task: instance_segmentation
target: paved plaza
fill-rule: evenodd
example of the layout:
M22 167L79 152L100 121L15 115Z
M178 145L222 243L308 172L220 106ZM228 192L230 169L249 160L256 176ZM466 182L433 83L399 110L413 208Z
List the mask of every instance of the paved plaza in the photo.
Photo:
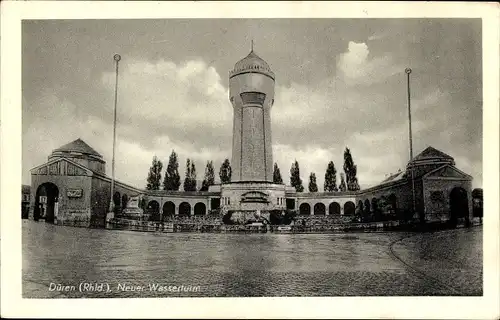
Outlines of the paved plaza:
M381 295L385 296L418 295L482 295L482 227L421 234L396 233L282 234L230 234L186 233L162 234L63 227L23 220L23 298L132 297L225 296L362 296ZM109 285L109 290L81 292L78 288L81 283ZM51 285L76 286L76 290L65 292L49 291ZM158 289L176 286L176 292Z

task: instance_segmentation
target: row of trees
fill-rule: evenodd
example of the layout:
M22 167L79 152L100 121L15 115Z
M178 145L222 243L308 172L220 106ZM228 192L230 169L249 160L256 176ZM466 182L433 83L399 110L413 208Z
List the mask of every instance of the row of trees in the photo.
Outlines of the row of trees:
M181 181L179 171L179 166L177 153L173 150L169 158L163 181L163 190L178 191L181 185ZM149 190L160 190L162 174L163 163L154 155L148 175L146 189ZM197 191L197 176L196 167L194 161L188 158L186 161L185 177L183 183L183 191ZM200 191L208 191L209 186L215 184L215 176L213 162L211 161L207 161L204 174L204 178L201 186ZM231 168L229 159L225 159L220 168L219 172L219 176L222 183L226 183L231 181Z
M337 176L336 178L337 171L332 160L329 162L326 169L323 189L328 192L339 191L355 191L360 189L357 177L357 167L354 163L350 150L346 147L344 154L344 163L343 168L344 172L340 174L340 183L337 188ZM300 177L300 169L297 160L295 160L290 169L290 182L297 192L303 192L304 188L302 180ZM309 183L308 188L309 192L318 192L318 186L316 180L316 174L311 171L309 178ZM281 175L277 164L274 165L274 183L282 183Z
M354 191L360 189L357 177L357 167L354 163L350 150L347 147L344 152L344 162L343 171L340 175L340 183L337 188L337 171L333 162L329 162L326 169L323 189L328 192L339 191ZM177 153L173 150L169 158L163 181L163 190L178 191L181 185ZM161 161L155 156L150 167L147 179L146 190L160 190L163 165ZM185 177L183 183L183 191L197 191L197 175L194 161L188 158L186 161ZM290 168L290 183L299 193L304 191L303 181L300 177L300 169L298 161L296 159ZM207 162L201 187L199 191L208 191L208 187L215 184L215 176L213 162L208 160ZM225 159L220 167L219 176L221 183L227 183L231 181L231 177L232 171L229 159ZM274 163L273 182L277 184L284 184L278 164ZM308 188L309 192L317 192L318 188L316 180L316 174L311 172L309 178L309 183Z

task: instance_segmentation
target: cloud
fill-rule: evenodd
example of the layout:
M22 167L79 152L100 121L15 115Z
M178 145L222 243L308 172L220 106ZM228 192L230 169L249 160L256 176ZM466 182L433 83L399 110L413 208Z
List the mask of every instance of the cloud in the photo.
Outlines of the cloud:
M367 44L350 41L346 52L340 54L337 64L338 69L342 72L345 82L350 85L357 85L361 84L365 85L369 85L373 83L382 82L387 78L401 71L401 67L395 65L393 60L390 55L379 57L370 57L370 52Z
M339 183L343 164L343 154L345 147L349 147L358 168L358 178L362 188L379 184L388 174L404 170L409 159L408 115L405 98L400 105L384 101L383 97L369 93L365 95L353 92L348 87L336 92L342 96L330 99L327 93L323 96L313 89L294 84L289 88L279 88L285 92L282 104L272 116L279 117L285 115L273 128L273 135L279 137L275 139L274 158L280 167L284 180L289 182L289 171L292 161L296 158L300 166L302 178L306 189L310 172L316 172L318 186L322 187L327 163L332 160L337 168L337 178ZM452 95L437 88L421 96L412 98L412 124L414 157L430 145L455 157L458 168L474 176L474 186L482 185L481 162L481 146L471 147L468 141L470 134L465 120L472 111L467 105L458 103L452 104ZM352 107L341 107L336 104L347 99ZM321 106L313 104L308 109L307 95ZM329 104L337 107L332 109L321 107ZM478 154L478 159L469 153L473 150ZM449 113L450 106L457 111ZM335 128L343 128L338 133Z
M98 151L107 149L107 145L111 145L110 135L107 130L109 127L102 119L96 116L90 115L85 116L86 121L82 121L78 106L67 99L60 98L55 90L45 89L37 99L31 102L23 98L23 121L22 125L23 135L22 151L23 155L23 181L29 180L29 170L32 168L45 162L53 149L55 149L80 137L91 144ZM110 159L110 153L108 153L106 158Z
M381 40L387 37L388 37L389 34L387 33L376 33L368 37L369 42L370 41Z
M124 58L120 63L117 139L117 178L134 185L143 186L154 154L166 163L172 148L178 152L181 173L187 157L194 158L200 179L207 160L213 160L216 171L224 158L231 157L232 125L232 107L228 100L227 73L239 57L244 57L247 43L241 36L249 27L261 30L265 38L257 41L263 58L267 60L277 75L275 103L272 110L272 137L275 148L274 157L280 166L285 181L289 181L289 167L295 158L299 161L305 186L310 172L316 172L320 189L328 161L333 160L340 173L342 167L344 147L349 146L357 166L361 186L377 183L389 173L405 167L408 155L408 119L404 67L412 66L412 114L415 154L431 145L453 156L461 170L474 175L474 185L481 185L482 142L481 57L481 23L447 21L372 21L359 23L348 19L333 20L323 19L307 21L267 20L189 21L190 37L181 31L188 21L168 21L86 21L64 22L64 29L55 21L28 23L23 30L23 181L29 183L29 169L46 161L51 150L80 137L105 156L110 174L115 75L111 57L118 49ZM278 39L285 39L277 49L268 44ZM60 39L76 39L70 43ZM167 38L172 40L160 45Z
M120 112L123 116L128 117L132 115L139 116L147 120L156 121L164 121L177 128L189 128L206 125L210 123L218 123L227 124L232 118L232 109L227 99L228 91L221 83L221 78L214 68L205 64L202 60L188 61L181 65L177 65L173 62L162 60L155 63L135 60L125 65L120 80L119 90ZM109 90L114 89L114 73L104 73L102 79L103 83Z
M136 60L120 66L117 126L116 176L124 182L142 187L153 156L157 155L166 164L171 150L175 150L179 156L180 170L183 174L185 161L188 157L194 160L198 168L198 178L202 179L205 164L207 160L213 160L216 168L226 157L230 157L230 147L232 124L232 108L227 99L227 91L221 83L221 78L214 68L200 60L190 61L177 65L169 61L150 62ZM45 89L32 103L25 100L23 122L23 149L25 169L23 182L28 179L29 169L43 163L52 150L80 137L103 155L107 163L107 173L111 173L112 123L101 114L111 110L101 110L97 108L81 108L66 98L60 98L65 95L59 88ZM114 73L104 72L101 78L102 87L109 93L114 92ZM113 109L109 104L104 104L103 109Z
M284 181L289 183L289 169L295 158L299 162L303 182L306 189L310 172L316 172L318 187L322 190L327 163L334 160L339 184L343 163L343 153L346 146L350 148L358 169L358 178L361 186L366 187L379 183L388 174L405 168L408 151L406 101L404 95L380 90L363 82L359 83L361 74L388 76L381 58L369 58L368 45L350 42L349 51L339 57L339 67L343 72L341 76L326 79L315 87L296 82L276 86L276 100L272 112L273 155L280 168ZM196 162L199 181L203 178L205 162L213 159L216 173L225 157L231 159L232 121L232 108L228 100L228 89L224 86L219 72L201 59L176 63L167 60L145 61L136 59L122 65L119 82L116 175L121 181L143 188L152 157L156 155L166 165L171 151L175 150L179 156L179 170L183 176L185 162L188 157ZM56 87L42 92L38 99L31 102L25 101L23 121L23 164L27 168L43 163L51 150L80 137L102 154L107 162L107 172L111 173L112 122L102 114L112 114L112 103L103 104L103 108L83 108L65 95L63 89ZM480 174L474 164L466 163L467 157L451 147L467 135L467 123L461 121L470 111L465 105L453 103L451 95L440 87L412 99L415 154L425 148L430 141L432 145L459 158L465 172ZM113 72L104 72L99 79L106 97L113 97L115 81ZM23 181L29 180L27 170ZM350 73L348 67L358 70ZM450 105L455 112L450 114ZM449 129L439 131L444 126Z

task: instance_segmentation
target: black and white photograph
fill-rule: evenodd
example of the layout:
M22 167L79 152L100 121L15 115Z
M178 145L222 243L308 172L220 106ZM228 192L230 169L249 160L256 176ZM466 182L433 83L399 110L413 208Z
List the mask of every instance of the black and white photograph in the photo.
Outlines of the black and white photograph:
M498 55L491 74L485 56L485 20L479 16L353 17L276 16L238 16L238 3L227 3L234 8L227 16L174 15L164 5L165 17L118 16L108 17L23 17L17 24L19 70L11 72L19 85L19 103L13 117L19 122L17 160L19 177L8 181L17 211L2 210L3 230L7 219L16 220L18 243L20 298L24 301L115 301L130 298L166 303L176 297L188 306L189 298L385 298L429 299L498 297L498 288L486 289L485 272L498 272L498 243L489 245L482 228L498 232L498 185L497 171L484 171L486 161L498 161L498 139L492 148L486 141L498 131L498 106L485 104L486 75L498 76ZM266 306L249 302L236 316L266 315L267 308L287 309L269 301ZM2 49L2 96L6 93L6 59ZM3 116L11 100L2 100L2 130L10 128ZM333 301L325 316L332 317L341 304ZM6 237L2 237L2 262L6 261ZM394 316L389 309L370 317ZM9 169L2 161L2 178ZM495 319L494 307L486 314ZM498 54L498 37L492 42ZM280 6L275 2L269 12Z

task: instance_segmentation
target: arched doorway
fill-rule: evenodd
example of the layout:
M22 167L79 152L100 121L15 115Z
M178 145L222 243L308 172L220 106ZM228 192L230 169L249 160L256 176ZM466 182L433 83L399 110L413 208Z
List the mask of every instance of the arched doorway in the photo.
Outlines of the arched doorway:
M314 206L314 215L325 215L326 213L326 208L324 204L322 203L316 203Z
M194 215L205 215L206 213L206 206L205 204L200 202L201 203L196 203L194 207Z
M351 201L349 201L344 204L344 215L354 215L355 213L355 204Z
M310 215L311 213L311 208L309 204L307 203L302 203L299 207L299 214L302 215Z
M469 213L469 207L467 191L460 187L454 187L450 193L450 223L456 226L458 218L466 218L468 221Z
M175 214L175 205L173 202L169 201L164 203L163 208L162 219L164 222L167 218L168 217L173 217Z
M189 216L190 214L191 209L191 205L190 204L186 202L182 202L179 207L179 215L182 216Z
M54 223L56 217L58 214L59 205L58 207L59 190L57 186L52 183L48 182L40 185L37 190L36 195L34 213L34 220L38 221L39 219L43 219L47 222Z
M153 200L149 202L146 209L147 212L150 216L150 220L157 221L160 219L159 207L160 207L159 203L155 200Z
M220 198L212 198L211 201L211 210L216 210L220 208Z
M341 213L341 208L340 204L336 202L332 202L329 206L329 215L340 215Z

